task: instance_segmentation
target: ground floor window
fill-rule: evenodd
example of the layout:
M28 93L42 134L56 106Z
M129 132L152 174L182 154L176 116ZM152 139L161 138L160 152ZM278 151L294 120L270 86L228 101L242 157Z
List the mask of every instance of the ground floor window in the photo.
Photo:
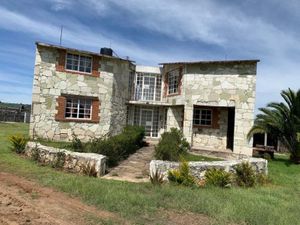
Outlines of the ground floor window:
M193 125L198 126L212 126L212 111L211 109L199 108L194 108L193 119Z
M91 119L92 104L92 100L90 99L79 98L67 97L66 99L65 118L80 119Z

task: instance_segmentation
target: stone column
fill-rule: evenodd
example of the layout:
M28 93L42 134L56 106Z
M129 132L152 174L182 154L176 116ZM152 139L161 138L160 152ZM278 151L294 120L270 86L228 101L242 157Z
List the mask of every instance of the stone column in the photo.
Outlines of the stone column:
M185 105L184 110L184 116L183 129L183 133L188 142L192 145L192 138L193 134L192 130L193 122L193 106L191 106Z
M245 109L238 107L237 106L235 113L235 120L234 141L234 153L239 154L252 155L252 144L251 140L250 143L247 138L247 135L253 124L253 112L250 110Z

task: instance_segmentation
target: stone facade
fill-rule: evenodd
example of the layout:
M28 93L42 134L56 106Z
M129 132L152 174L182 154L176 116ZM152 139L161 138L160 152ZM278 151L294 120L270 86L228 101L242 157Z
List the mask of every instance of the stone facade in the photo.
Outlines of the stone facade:
M35 65L33 86L32 109L30 128L30 133L32 137L38 137L53 140L62 140L67 141L72 139L72 134L77 135L81 140L86 141L95 137L99 137L108 133L116 134L126 125L126 103L129 99L128 86L129 73L134 70L134 66L128 61L115 58L109 58L103 57L98 59L100 65L98 69L100 76L96 77L84 74L75 74L67 71L61 72L57 70L57 66L59 55L59 48L46 46L42 44L37 44ZM58 121L54 118L56 117L58 104L56 99L63 94L67 95L98 98L100 103L99 116L100 120L96 123L69 121Z
M243 162L249 162L256 173L261 173L267 175L268 173L268 161L264 159L258 158L252 158L252 157L247 159L233 160L222 161L202 162L189 162L189 166L191 174L198 179L204 179L205 173L207 169L216 168L224 169L225 171L230 172L234 172L234 167L239 164ZM150 164L150 174L155 174L157 170L160 173L164 176L164 180L167 180L168 172L170 170L177 169L179 168L179 164L178 162L174 162L158 160L152 160Z
M171 128L177 128L181 130L183 129L183 121L184 107L180 106L176 106L172 107L169 107L167 113L167 131L170 131Z
M222 151L222 150L226 149L227 141L227 132L228 124L227 120L228 116L228 110L226 109L220 109L219 120L218 118L219 124L219 128L217 129L208 128L202 127L203 128L193 127L192 133L193 131L193 147L198 148L204 148L210 150L218 150Z
M230 107L235 109L234 128L234 140L233 153L240 154L252 155L252 143L247 141L247 134L253 124L254 117L256 78L256 67L257 61L252 61L225 61L189 63L168 64L164 64L163 70L165 75L167 71L171 71L177 68L181 68L183 74L180 87L180 94L169 96L165 94L163 100L172 106L179 105L184 105L184 117L183 132L188 141L195 147L211 150L226 150L226 136L227 132L226 123L226 109ZM218 107L221 112L219 116L219 129L194 128L193 123L193 111L195 106L210 107Z
M39 137L52 140L72 140L72 134L77 135L81 140L86 141L109 133L113 135L119 133L126 124L147 125L148 133L151 137L158 138L165 131L173 127L180 128L193 148L222 151L228 151L238 154L252 155L252 143L247 140L246 136L253 123L255 99L256 73L257 60L215 61L165 63L160 67L135 66L132 62L120 58L40 43L37 43L33 88L32 109L30 132L32 137ZM90 121L64 119L64 96L74 96L89 97L97 100L92 108L93 117ZM93 57L92 74L84 74L65 70L64 66L65 59L61 52L77 52ZM208 108L212 110L212 121L210 126L194 125L194 111L196 107ZM175 69L179 73L176 93L169 94L169 76ZM139 89L139 97L135 96Z
M83 173L87 175L91 175L99 177L105 175L106 165L106 156L98 154L92 153L85 153L73 152L63 149L57 149L52 147L44 146L38 143L34 142L28 142L25 149L25 155L32 158L34 154L38 161L44 164L51 165L57 163L57 160L61 160L61 167L65 170L72 172L79 173ZM59 155L63 155L63 157L59 158Z

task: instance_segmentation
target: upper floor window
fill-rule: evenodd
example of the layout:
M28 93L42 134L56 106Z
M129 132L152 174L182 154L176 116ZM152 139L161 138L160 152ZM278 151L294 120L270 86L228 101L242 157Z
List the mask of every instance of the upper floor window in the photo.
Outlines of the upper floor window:
M91 119L92 101L91 99L80 98L76 98L68 97L66 100L65 114L65 118L76 119Z
M177 94L179 91L179 83L180 71L181 70L178 69L168 72L168 94Z
M134 92L134 100L139 101L137 100L150 101L160 101L161 95L161 74L150 73L146 73L138 72L136 75L135 85Z
M68 70L79 71L77 72L91 73L92 67L92 57L88 56L81 55L77 54L67 53L66 58L66 69Z
M212 126L212 110L210 109L208 109L194 108L193 119L193 125L200 126Z

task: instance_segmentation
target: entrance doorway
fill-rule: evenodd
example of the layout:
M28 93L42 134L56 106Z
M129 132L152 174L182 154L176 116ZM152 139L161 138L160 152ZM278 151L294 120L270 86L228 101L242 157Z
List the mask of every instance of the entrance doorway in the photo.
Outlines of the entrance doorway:
M151 137L153 136L152 132L153 128L153 110L151 109L141 109L140 124L142 126L145 128L145 136Z
M233 152L234 142L234 128L235 112L235 108L231 107L232 108L228 108L228 118L227 135L227 149L231 149Z

